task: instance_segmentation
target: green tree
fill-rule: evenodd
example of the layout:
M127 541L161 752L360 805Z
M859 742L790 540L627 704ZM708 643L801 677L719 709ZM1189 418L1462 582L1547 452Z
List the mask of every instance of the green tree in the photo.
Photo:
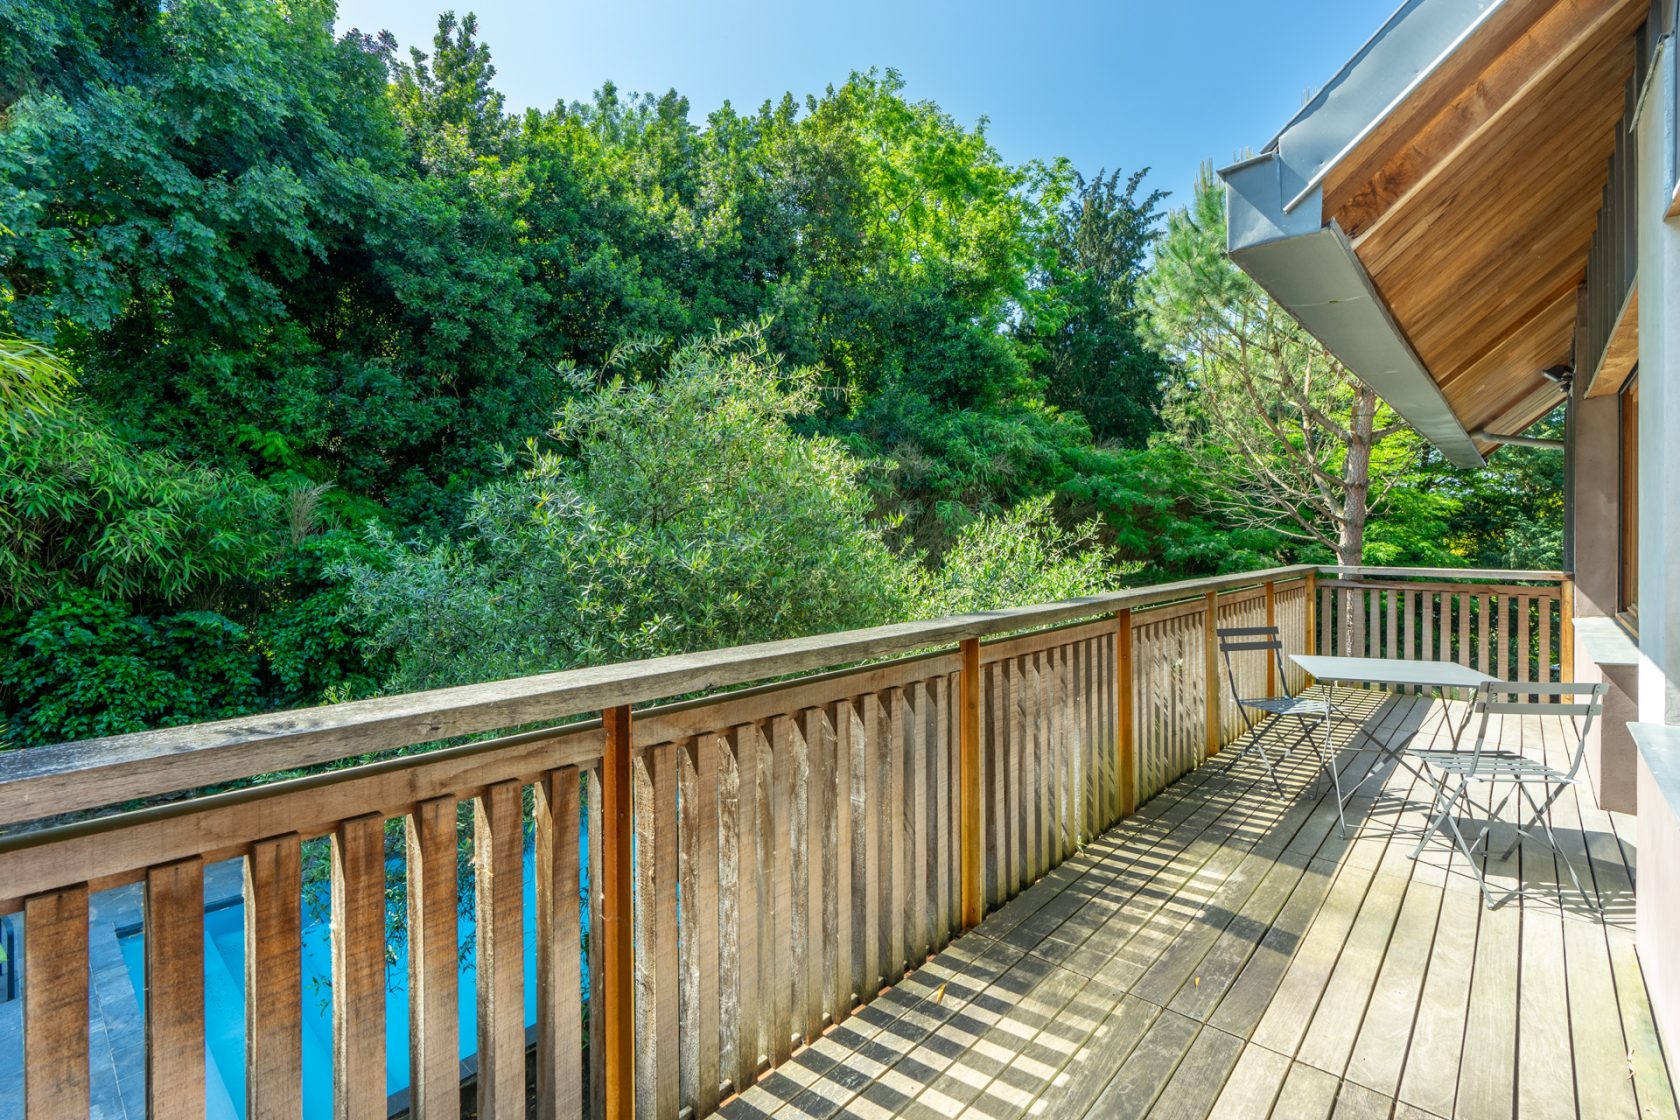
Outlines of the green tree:
M1146 338L1137 297L1150 246L1156 238L1162 190L1139 195L1146 169L1123 178L1118 170L1088 180L1074 172L1068 198L1050 211L1043 262L1036 275L1031 317L1023 320L1024 335L1038 347L1033 370L1044 382L1048 402L1084 415L1096 438L1140 447L1156 428L1166 363Z
M1226 257L1225 193L1204 166L1189 207L1172 213L1144 287L1154 333L1177 366L1168 391L1168 433L1217 484L1208 501L1236 521L1330 552L1340 565L1362 563L1367 520L1419 453L1415 435L1375 395Z

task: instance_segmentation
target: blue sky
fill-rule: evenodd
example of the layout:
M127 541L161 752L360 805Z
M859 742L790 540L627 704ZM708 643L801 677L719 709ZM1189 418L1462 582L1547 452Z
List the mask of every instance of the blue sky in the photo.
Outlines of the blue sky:
M402 46L429 47L437 13L448 2L475 11L498 68L497 84L515 109L586 98L607 79L625 90L662 92L673 87L689 98L696 122L727 99L745 110L789 90L802 97L870 66L897 68L913 97L933 99L965 125L986 116L993 145L1011 162L1066 155L1087 175L1100 167L1153 168L1147 183L1182 198L1203 158L1226 163L1244 148L1258 148L1378 27L1400 0L1124 0L1106 3L880 0L781 4L752 0L610 0L586 4L557 0L340 0L339 28L393 31Z

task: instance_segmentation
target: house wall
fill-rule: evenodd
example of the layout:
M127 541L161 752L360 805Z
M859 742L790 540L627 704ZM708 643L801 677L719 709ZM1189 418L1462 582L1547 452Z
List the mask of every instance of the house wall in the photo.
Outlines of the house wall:
M1680 939L1674 928L1680 917L1680 787L1680 658L1680 437L1680 302L1680 218L1665 217L1673 199L1677 164L1676 117L1680 110L1675 41L1671 36L1662 54L1638 124L1639 161L1640 405L1640 651L1638 704L1641 720L1663 733L1641 736L1640 807L1636 827L1638 867L1636 939L1659 1029L1671 1054L1680 1042Z
M1637 717L1638 653L1627 640L1609 640L1618 625L1613 619L1618 603L1620 498L1620 418L1618 397L1585 398L1580 383L1574 387L1569 452L1571 456L1573 567L1575 575L1575 631L1564 639L1574 641L1574 678L1589 683L1604 682L1608 687L1605 719L1594 723L1587 741L1587 771L1596 801L1605 809L1632 814L1637 809L1636 750L1626 722Z
M1680 576L1680 448L1680 354L1680 218L1665 218L1672 199L1676 109L1674 93L1676 51L1672 39L1663 51L1638 124L1640 430L1639 495L1640 525L1640 630L1639 715L1643 722L1680 724Z

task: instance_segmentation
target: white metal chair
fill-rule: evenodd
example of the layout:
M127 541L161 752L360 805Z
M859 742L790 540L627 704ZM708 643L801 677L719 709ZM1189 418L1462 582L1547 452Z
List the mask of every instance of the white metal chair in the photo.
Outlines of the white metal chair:
M1512 840L1499 858L1508 858L1524 837L1539 839L1536 828L1566 868L1573 885L1590 910L1599 910L1550 826L1549 811L1560 795L1579 781L1588 731L1603 711L1604 684L1486 682L1477 692L1470 715L1479 718L1476 741L1470 750L1414 751L1434 780L1430 823L1411 855L1416 859L1432 836L1446 831L1476 876L1488 909L1496 908L1518 892L1514 889L1496 902L1475 853L1488 836L1505 805L1518 798L1519 813L1526 806ZM1568 768L1560 771L1546 760L1489 740L1489 725L1494 716L1551 718L1572 729L1574 740ZM1488 818L1473 842L1466 839L1455 810L1474 806L1476 789L1487 790ZM1495 805L1494 796L1500 786L1508 787ZM1570 702L1583 695L1586 702Z
M1301 730L1285 750L1291 750L1305 742L1311 746L1329 774L1336 791L1339 811L1341 802L1341 790L1334 752L1330 746L1330 720L1334 709L1327 700L1293 695L1288 686L1279 629L1274 626L1218 628L1216 632L1232 695L1243 716L1249 740L1237 757L1239 763L1251 750L1258 753L1277 792L1283 794L1272 759L1266 749L1266 740L1279 720L1267 717L1293 718L1301 723ZM1237 653L1269 651L1275 660L1277 683L1283 695L1271 697L1244 697L1238 685L1232 654ZM1323 730L1324 742L1322 747L1313 736L1314 730Z

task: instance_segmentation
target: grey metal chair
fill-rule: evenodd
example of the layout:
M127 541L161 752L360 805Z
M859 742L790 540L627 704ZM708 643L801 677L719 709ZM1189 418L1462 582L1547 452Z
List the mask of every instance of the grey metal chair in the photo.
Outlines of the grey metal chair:
M1516 797L1519 811L1527 810L1500 859L1508 858L1523 838L1544 839L1567 869L1571 882L1590 910L1599 909L1551 828L1548 812L1561 794L1580 781L1587 735L1594 721L1601 716L1606 688L1604 684L1487 682L1478 689L1470 715L1479 718L1476 741L1470 750L1412 751L1433 778L1431 821L1411 855L1415 860L1432 837L1446 831L1473 871L1489 909L1497 907L1519 892L1520 885L1496 901L1475 853L1489 835L1503 808ZM1489 726L1494 716L1552 718L1573 729L1574 741L1567 770L1559 770L1547 761L1489 739ZM1489 816L1473 842L1466 839L1455 809L1474 807L1476 790L1485 790ZM1508 787L1495 805L1494 798L1500 787ZM1585 695L1586 702L1571 701Z
M1327 700L1293 695L1288 686L1279 629L1274 626L1217 628L1216 634L1233 697L1243 716L1249 740L1235 760L1239 763L1251 750L1258 753L1277 792L1283 794L1271 756L1267 753L1266 741L1279 722L1275 717L1298 720L1302 729L1284 751L1292 750L1304 741L1310 745L1329 774L1336 791L1339 813L1342 797L1334 750L1330 746L1330 722L1334 709ZM1275 661L1277 682L1283 695L1271 697L1244 697L1239 687L1232 654L1269 651ZM1322 746L1313 736L1314 730L1322 730L1324 737Z

